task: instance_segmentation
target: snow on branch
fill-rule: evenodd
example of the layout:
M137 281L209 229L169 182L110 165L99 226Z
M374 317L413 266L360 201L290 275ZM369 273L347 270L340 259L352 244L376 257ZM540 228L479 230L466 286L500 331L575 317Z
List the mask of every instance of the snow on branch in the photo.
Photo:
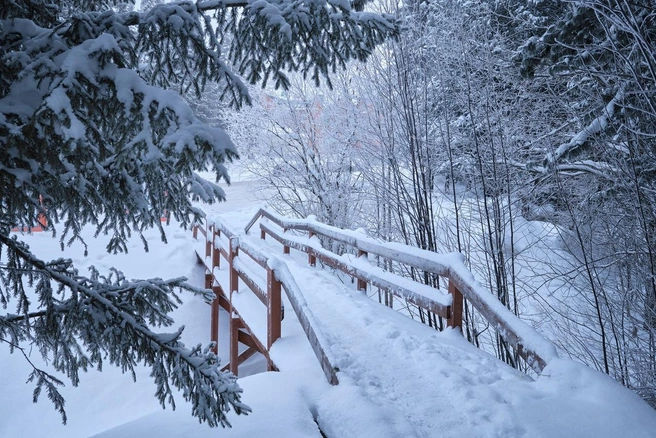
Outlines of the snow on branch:
M545 161L549 166L556 162L565 154L585 144L590 137L604 131L608 127L609 121L615 113L617 104L624 98L626 87L622 86L608 104L604 108L601 115L596 118L584 128L572 137L569 142L562 144L552 153L548 153L545 158Z
M592 174L598 177L606 179L610 181L616 181L615 173L619 170L614 166L610 165L609 163L590 160L582 160L569 163L560 163L550 166L540 166L531 164L521 163L515 161L508 163L515 167L526 170L530 172L547 175L553 172L557 172L564 175L571 176L577 176L585 173Z
M240 401L240 389L233 375L221 372L219 360L212 351L199 345L190 349L179 341L183 326L171 333L155 333L147 325L169 326L174 322L168 315L180 303L173 289L180 288L202 294L207 300L212 294L187 285L185 279L128 281L116 270L107 278L93 270L90 278L79 276L70 261L61 260L53 263L45 263L34 256L25 245L0 233L0 243L8 255L8 262L2 273L3 284L11 288L19 301L23 300L22 275L32 271L36 290L45 313L28 318L28 304L23 306L23 318L14 316L0 317L0 339L17 346L21 341L32 342L39 348L42 355L49 358L54 369L66 374L75 387L79 381L78 372L92 366L100 368L105 358L135 378L134 368L138 361L153 367L152 375L157 386L156 395L162 406L169 404L175 409L173 388L181 389L185 400L191 402L192 414L212 426L230 426L226 413L232 409L237 413L247 413L251 410ZM43 386L66 422L62 400L56 388L57 381L35 368L31 378L36 380L35 399ZM58 285L57 291L53 290L51 281Z

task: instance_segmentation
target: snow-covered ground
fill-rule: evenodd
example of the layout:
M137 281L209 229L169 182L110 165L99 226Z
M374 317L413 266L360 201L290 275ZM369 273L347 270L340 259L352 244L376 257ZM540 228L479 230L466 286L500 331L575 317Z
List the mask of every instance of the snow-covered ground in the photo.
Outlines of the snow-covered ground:
M136 383L112 367L83 374L79 388L64 388L69 424L62 427L59 416L45 397L37 404L32 403L31 385L25 383L28 373L22 357L0 349L0 437L76 437L99 436L105 438L156 437L322 437L315 419L328 437L446 437L450 436L549 437L651 437L656 429L656 412L633 394L602 374L567 360L554 360L535 382L472 346L453 331L438 333L364 297L328 274L314 271L292 257L283 258L292 271L330 344L331 353L338 359L340 386L329 387L297 326L291 307L287 307L282 336L271 351L282 372L258 374L239 379L244 390L243 401L253 408L251 416L231 417L233 429L216 431L198 423L180 397L177 411L162 410L153 397L154 387L145 368L138 373ZM136 238L127 255L107 255L102 239L92 240L87 258L80 247L66 248L65 256L73 258L80 269L93 264L102 271L114 265L130 278L187 276L195 284L202 285L202 268L197 264L190 233L171 224L167 229L169 245L161 244L155 232L148 235L151 251L146 254ZM258 206L245 180L227 187L228 202L206 208L210 217L219 214L238 230L248 221ZM199 297L185 296L183 304L173 316L186 327L183 338L189 345L209 341L209 308ZM60 257L59 243L45 233L25 237L33 249L42 257ZM241 377L262 367L255 358L240 368ZM225 337L221 336L219 356L224 355ZM31 359L39 361L37 352ZM226 334L225 325L219 331Z

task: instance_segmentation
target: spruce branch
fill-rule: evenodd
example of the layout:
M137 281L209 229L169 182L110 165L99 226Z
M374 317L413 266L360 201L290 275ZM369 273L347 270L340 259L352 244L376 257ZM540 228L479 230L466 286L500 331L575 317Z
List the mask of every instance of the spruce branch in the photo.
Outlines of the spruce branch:
M221 372L218 357L207 347L186 348L180 341L183 327L171 333L155 333L147 325L170 326L174 321L167 315L180 302L173 289L180 288L201 294L208 301L210 292L186 285L186 279L127 281L121 273L114 270L106 277L93 270L89 278L78 275L70 262L46 263L34 256L24 244L5 235L0 235L0 243L7 253L21 260L25 269L32 268L49 281L54 282L68 291L67 297L45 302L43 311L0 319L0 336L5 332L5 327L20 326L24 328L22 340L28 340L38 346L43 357L50 358L53 368L66 374L75 387L79 382L78 370L86 370L91 366L102 367L103 357L135 378L135 366L140 362L152 368L152 376L157 386L156 395L163 407L167 404L175 408L174 393L176 389L182 391L183 398L191 403L193 415L212 426L230 426L226 413L233 409L236 413L247 413L251 410L240 401L240 389L233 375ZM36 383L34 400L37 400L43 387L65 422L63 399L56 388L60 380L34 367L29 380ZM45 283L39 283L36 292L45 287Z

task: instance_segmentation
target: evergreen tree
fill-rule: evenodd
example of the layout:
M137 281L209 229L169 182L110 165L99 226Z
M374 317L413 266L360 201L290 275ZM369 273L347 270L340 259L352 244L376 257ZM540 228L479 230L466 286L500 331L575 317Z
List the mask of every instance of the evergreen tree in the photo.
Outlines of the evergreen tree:
M224 198L220 187L199 177L194 171L210 169L228 182L224 163L238 156L232 142L221 129L206 126L197 119L178 93L200 93L209 80L220 84L221 97L238 106L250 99L239 74L251 82L287 87L289 83L284 70L296 71L319 82L351 59L364 60L379 43L399 29L392 17L362 12L362 2L288 0L256 1L233 0L183 1L153 5L139 13L115 0L8 0L0 5L0 291L0 301L7 313L0 315L0 340L12 353L32 344L77 386L79 370L102 366L105 360L133 374L138 361L152 367L159 402L173 405L172 390L177 387L192 404L193 414L210 425L229 425L225 414L230 408L241 414L250 410L240 402L240 390L233 375L220 372L217 357L208 349L186 349L179 341L181 331L164 336L151 330L150 326L170 326L173 322L168 314L179 301L174 291L180 288L207 295L207 291L196 290L182 279L129 281L120 273L80 275L69 259L42 261L18 236L9 234L12 227L33 225L38 217L44 217L54 237L58 232L62 245L82 240L80 233L85 224L111 236L108 252L127 251L126 242L133 232L140 236L146 228L157 227L165 240L159 214L165 210L185 227L203 214L190 204L193 197L210 203ZM64 401L56 388L63 383L53 375L32 365L26 354L26 362L33 368L28 379L35 383L34 400L45 390L66 423Z

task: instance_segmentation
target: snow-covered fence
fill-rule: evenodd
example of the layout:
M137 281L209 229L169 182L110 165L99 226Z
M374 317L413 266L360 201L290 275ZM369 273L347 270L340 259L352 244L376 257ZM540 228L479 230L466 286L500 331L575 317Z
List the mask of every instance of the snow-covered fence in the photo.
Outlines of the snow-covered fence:
M286 254L292 248L307 253L309 264L315 264L317 258L329 266L342 271L358 280L357 289L365 289L368 283L405 299L446 319L449 327L462 327L463 298L467 299L471 304L518 352L536 372L540 373L550 360L558 357L554 345L511 312L488 291L475 281L473 275L465 265L463 256L457 253L440 254L392 242L380 242L357 231L345 230L323 224L311 218L300 220L286 219L261 208L245 228L246 233L262 218L267 219L260 221L261 239L269 235L282 244ZM385 271L369 263L368 253L427 272L439 275L448 281L448 295L441 291ZM358 258L347 255L339 256L325 249L315 236L321 236L350 246L357 251ZM307 237L288 232L293 230L307 232Z
M280 290L284 290L302 326L329 383L334 384L338 383L334 358L330 358L324 346L326 342L322 335L315 330L316 323L286 265L275 257L266 255L256 248L243 241L222 221L216 220L204 228L198 225L193 227L193 235L197 240L199 231L204 237L204 248L197 252L199 258L206 266L205 287L213 290L217 298L212 306L211 339L218 343L218 329L219 307L223 308L231 315L230 324L230 357L229 370L237 375L240 364L257 352L263 354L267 360L269 370L277 369L269 353L274 342L281 336L284 313ZM238 294L240 280L266 308L266 317L257 312L258 304L248 300L250 295ZM221 257L228 263L228 275L225 279L225 271L220 271ZM237 353L239 342L250 347L241 354ZM266 272L265 276L256 271L258 267ZM266 327L262 327L259 322L266 319Z
M193 234L196 239L200 232L204 238L204 248L196 252L206 268L205 279L205 287L214 291L216 298L212 305L211 332L211 340L218 344L219 307L224 308L230 315L230 362L228 366L231 372L238 375L238 366L258 351L266 357L269 370L275 370L276 368L269 355L270 346L280 337L280 327L282 310L280 292L280 284L266 264L266 258L256 252L247 249L239 244L239 239L224 223L216 222L202 227L198 225L193 226ZM234 295L239 289L239 278L250 289L257 300L264 304L268 316L266 327L260 327L259 320L262 314L250 318L241 314L240 310L250 312L258 307L251 304L239 306L239 301ZM252 262L264 268L265 273L256 275L250 272ZM228 272L220 270L222 257L228 264L229 268ZM241 354L237 352L239 343L246 345L248 349ZM240 255L246 255L251 262L245 260Z

